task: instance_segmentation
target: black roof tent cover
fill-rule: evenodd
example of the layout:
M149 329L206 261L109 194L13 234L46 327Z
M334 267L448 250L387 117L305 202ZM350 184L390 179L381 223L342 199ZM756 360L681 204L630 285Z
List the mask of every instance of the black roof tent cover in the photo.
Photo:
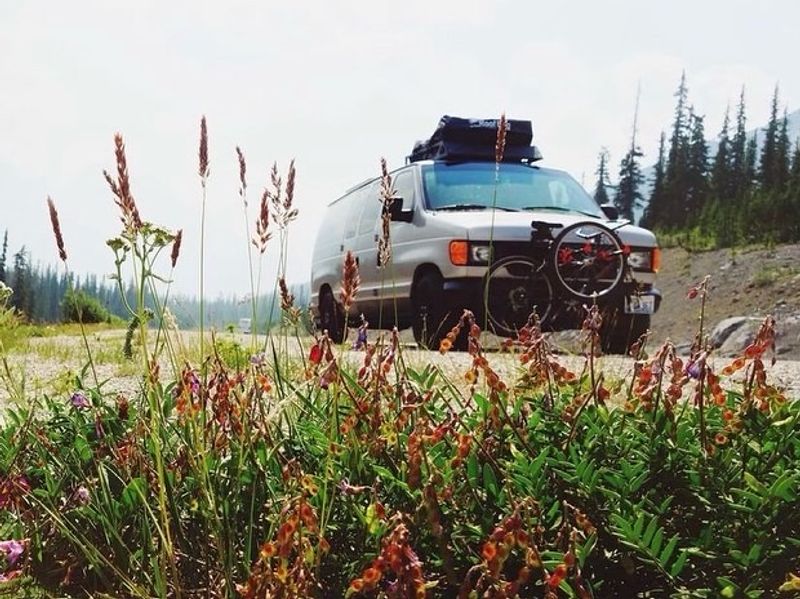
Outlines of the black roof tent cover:
M407 162L414 162L422 160L436 160L453 162L474 161L494 161L497 131L499 119L468 119L445 115L440 120L436 130L428 140L417 142L414 146L412 153L407 157ZM531 121L519 120L507 120L506 144L504 154L504 162L533 162L543 158L537 148L531 145L533 134Z

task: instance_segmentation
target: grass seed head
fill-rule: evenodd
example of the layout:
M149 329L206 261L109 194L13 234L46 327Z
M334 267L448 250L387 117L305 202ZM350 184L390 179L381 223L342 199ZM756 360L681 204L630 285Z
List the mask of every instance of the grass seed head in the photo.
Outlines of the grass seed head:
M56 241L59 257L65 264L67 260L67 255L60 225L58 214L53 200L48 195L47 202L50 216L51 224Z
M199 168L198 173L201 178L203 185L205 188L206 180L210 173L209 165L208 144L208 135L206 118L204 114L201 118L199 149Z
M508 125L505 113L502 113L498 122L495 151L495 160L498 164L503 161L506 143L507 129Z

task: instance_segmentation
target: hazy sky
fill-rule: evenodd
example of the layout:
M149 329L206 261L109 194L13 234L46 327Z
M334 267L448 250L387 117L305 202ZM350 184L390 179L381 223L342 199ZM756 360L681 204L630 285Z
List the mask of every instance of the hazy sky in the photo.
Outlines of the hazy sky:
M118 230L118 214L100 171L113 168L113 133L121 130L127 143L133 190L144 218L185 232L184 250L175 279L181 292L196 292L200 194L196 156L200 115L208 115L212 174L208 199L207 290L210 295L248 292L246 248L234 146L241 145L247 157L252 211L275 160L284 171L290 158L296 158L298 219L290 231L289 280L307 281L312 245L327 203L353 184L377 173L380 156L399 167L414 141L430 134L442 114L489 118L506 111L510 118L530 118L547 165L564 168L591 187L598 150L609 147L615 172L629 140L637 83L641 84L640 140L647 164L653 161L660 129L670 124L681 69L687 72L691 101L706 118L708 134L717 135L726 103L735 104L742 83L747 87L749 125L764 124L774 84L780 81L782 101L791 109L798 107L797 26L800 21L800 2L723 0L602 1L420 1L389 2L293 1L153 2L0 0L0 234L8 227L12 251L27 244L37 261L55 262L56 254L46 214L45 198L50 193L59 207L72 269L107 274L114 264L104 241ZM276 245L268 248L264 280L273 276Z

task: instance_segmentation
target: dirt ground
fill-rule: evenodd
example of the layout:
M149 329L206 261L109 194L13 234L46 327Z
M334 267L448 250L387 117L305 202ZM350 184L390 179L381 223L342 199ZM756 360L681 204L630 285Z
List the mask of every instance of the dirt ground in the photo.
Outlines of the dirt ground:
M652 319L652 330L656 340L670 339L678 345L690 343L698 329L700 306L699 299L687 300L687 291L710 274L708 301L706 305L706 321L711 328L726 317L775 315L779 330L782 321L800 314L800 245L784 245L769 249L757 248L745 250L720 250L701 252L689 252L680 248L664 249L661 270L658 276L657 286L662 292L663 299L660 310ZM785 353L787 357L800 358L800 348L791 347Z

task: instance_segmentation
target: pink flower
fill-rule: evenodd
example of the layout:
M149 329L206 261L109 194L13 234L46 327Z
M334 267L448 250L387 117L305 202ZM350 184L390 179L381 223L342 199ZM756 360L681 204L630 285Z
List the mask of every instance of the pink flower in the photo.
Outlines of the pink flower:
M89 400L85 393L81 390L77 390L71 395L70 400L73 406L78 409L86 409L91 407Z
M90 492L87 487L82 485L74 492L73 497L74 501L80 506L85 506L89 504L91 499Z
M0 541L0 553L4 554L8 567L13 568L25 550L25 541L20 541L11 539L13 540Z

